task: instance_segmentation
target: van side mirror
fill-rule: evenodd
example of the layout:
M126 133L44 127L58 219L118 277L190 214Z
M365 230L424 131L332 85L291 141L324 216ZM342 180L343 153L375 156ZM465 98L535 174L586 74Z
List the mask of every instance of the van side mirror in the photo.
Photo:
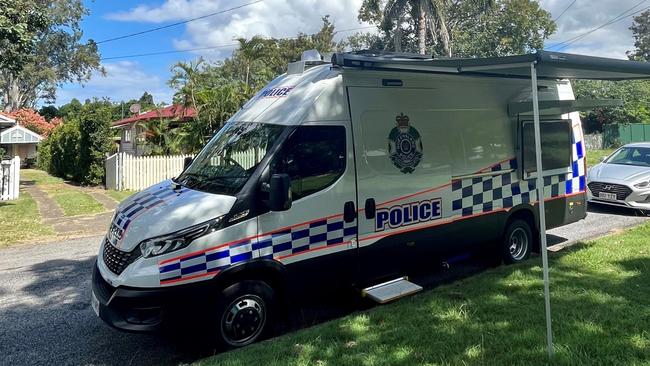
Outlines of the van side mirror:
M272 211L284 211L290 209L292 204L291 189L291 184L289 174L273 174L271 177L269 187L269 209Z
M186 170L191 164L193 160L193 158L191 157L187 157L184 159L184 163L183 170Z

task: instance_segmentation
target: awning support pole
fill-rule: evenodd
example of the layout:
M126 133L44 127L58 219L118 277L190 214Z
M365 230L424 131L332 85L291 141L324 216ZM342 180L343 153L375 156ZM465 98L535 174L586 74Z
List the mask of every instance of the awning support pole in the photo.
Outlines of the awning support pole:
M537 172L536 183L539 214L540 249L543 265L544 294L546 321L547 345L547 349L549 357L553 357L553 339L551 315L550 302L549 271L547 250L546 229L544 195L543 174L541 140L538 93L537 84L536 61L531 64L531 77L533 105L535 148L535 153Z

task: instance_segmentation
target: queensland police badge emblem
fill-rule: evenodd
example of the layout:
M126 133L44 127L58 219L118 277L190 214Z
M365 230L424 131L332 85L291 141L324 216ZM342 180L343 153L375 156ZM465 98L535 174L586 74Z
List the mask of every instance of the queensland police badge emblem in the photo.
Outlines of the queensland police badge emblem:
M394 165L404 174L413 172L415 168L419 163L423 155L423 149L420 134L415 128L409 125L409 117L401 113L396 118L396 126L390 132L388 138L389 145L388 148L389 156Z

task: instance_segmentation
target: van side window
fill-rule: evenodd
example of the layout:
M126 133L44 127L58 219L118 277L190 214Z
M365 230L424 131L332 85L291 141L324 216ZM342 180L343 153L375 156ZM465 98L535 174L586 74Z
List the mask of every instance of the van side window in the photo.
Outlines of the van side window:
M285 143L281 152L274 160L271 167L272 173L288 173L291 179L292 199L296 200L326 188L338 179L344 173L346 156L345 131L344 126L302 126L297 128Z

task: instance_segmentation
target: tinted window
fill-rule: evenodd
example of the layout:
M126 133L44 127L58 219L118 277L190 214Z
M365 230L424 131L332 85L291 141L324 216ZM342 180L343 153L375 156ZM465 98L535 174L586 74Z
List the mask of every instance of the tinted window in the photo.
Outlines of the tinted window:
M275 158L272 167L272 173L288 173L291 179L292 199L296 200L326 188L339 178L345 169L345 128L341 126L303 126L296 129L285 143L281 153Z
M544 171L571 167L572 155L571 128L570 121L545 121L540 124L540 131L542 146L542 165ZM529 173L536 171L534 127L533 123L526 122L523 126L523 139L522 143L524 159L524 170Z

